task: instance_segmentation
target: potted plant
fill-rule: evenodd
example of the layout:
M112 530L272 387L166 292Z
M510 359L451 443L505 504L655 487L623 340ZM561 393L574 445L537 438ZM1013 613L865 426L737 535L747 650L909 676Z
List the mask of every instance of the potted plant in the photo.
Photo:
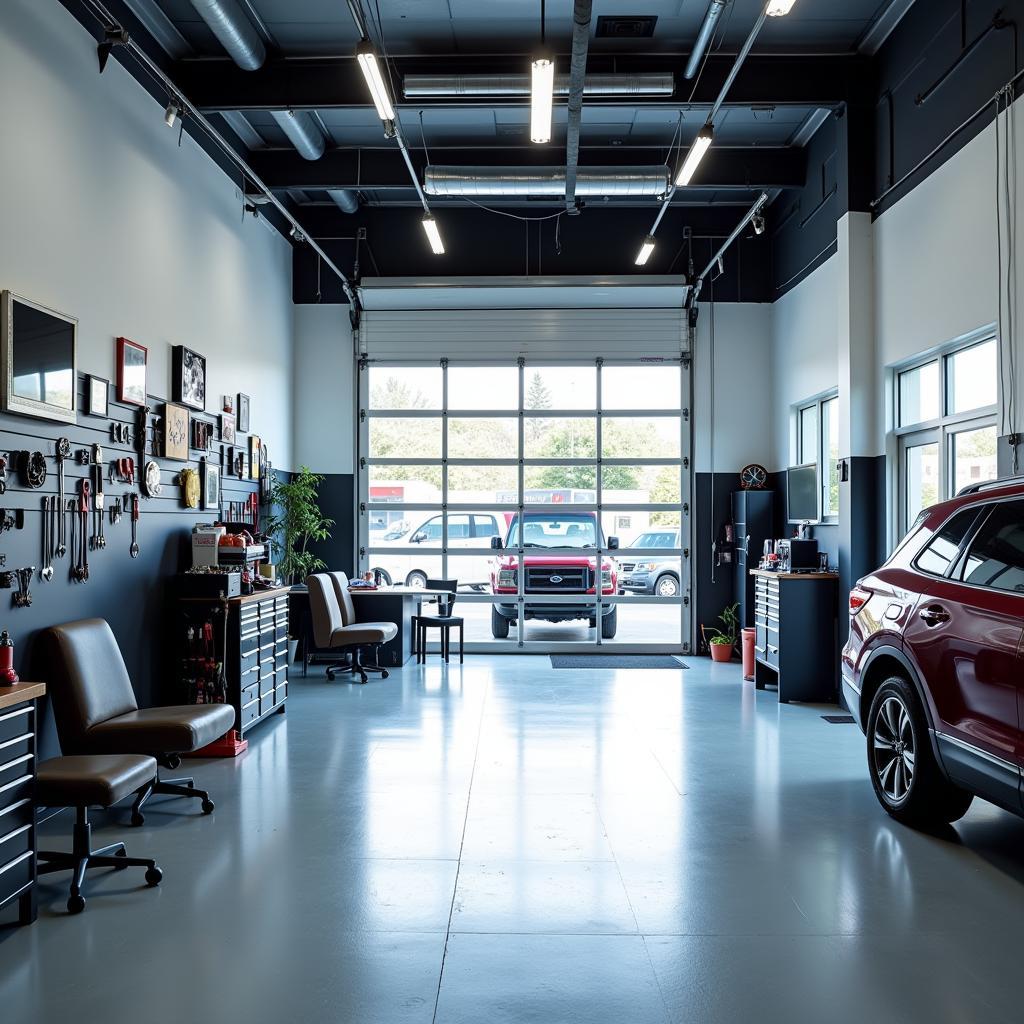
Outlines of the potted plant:
M732 604L724 609L719 618L723 628L716 628L706 629L704 633L709 645L709 650L713 661L720 662L727 662L731 660L737 640L739 625L738 610L740 605Z
M335 521L322 515L318 502L318 489L325 477L314 473L304 465L287 483L275 479L270 496L271 513L265 525L266 533L273 538L281 554L277 564L277 572L285 584L302 583L310 573L327 568L327 564L308 549L311 542L321 542L329 538ZM298 639L289 639L289 661L294 660Z

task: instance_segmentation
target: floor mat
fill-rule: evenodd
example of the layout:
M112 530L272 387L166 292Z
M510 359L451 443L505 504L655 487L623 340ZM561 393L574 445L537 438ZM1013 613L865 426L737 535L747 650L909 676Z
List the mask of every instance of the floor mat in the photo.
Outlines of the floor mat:
M668 655L639 655L587 654L583 655L553 654L550 658L552 667L558 669L688 669L687 665L675 657Z
M822 715L821 717L827 722L831 724L855 724L855 718L851 715L838 714L834 715Z

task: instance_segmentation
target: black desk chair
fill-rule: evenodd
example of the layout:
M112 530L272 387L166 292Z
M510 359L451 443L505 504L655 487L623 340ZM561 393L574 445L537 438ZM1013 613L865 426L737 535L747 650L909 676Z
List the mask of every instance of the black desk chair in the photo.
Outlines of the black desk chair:
M441 653L445 662L449 662L450 648L450 633L453 626L459 629L459 657L460 665L464 660L464 620L451 614L452 609L456 599L458 580L447 580L427 579L426 589L447 592L442 596L438 596L437 600L439 615L418 615L413 617L413 625L417 655L417 663L426 663L426 646L428 630L432 628L439 628L441 641Z

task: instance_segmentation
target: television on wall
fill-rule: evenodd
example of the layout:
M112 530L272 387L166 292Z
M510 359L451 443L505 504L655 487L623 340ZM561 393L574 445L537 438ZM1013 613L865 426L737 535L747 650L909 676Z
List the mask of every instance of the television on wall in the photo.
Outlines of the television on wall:
M0 296L0 407L3 411L70 423L76 422L77 320L5 290Z
M818 469L816 464L812 463L790 468L787 472L787 519L789 523L817 523L820 518L819 500Z

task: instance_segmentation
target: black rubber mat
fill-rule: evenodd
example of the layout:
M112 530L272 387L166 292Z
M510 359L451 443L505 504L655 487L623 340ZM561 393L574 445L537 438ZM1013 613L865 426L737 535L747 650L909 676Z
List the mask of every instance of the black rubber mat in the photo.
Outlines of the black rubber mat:
M855 724L856 721L854 717L850 715L839 714L837 715L822 715L823 720L832 724Z
M594 654L577 655L565 654L554 654L549 656L554 669L686 669L690 667L671 655L638 655Z

